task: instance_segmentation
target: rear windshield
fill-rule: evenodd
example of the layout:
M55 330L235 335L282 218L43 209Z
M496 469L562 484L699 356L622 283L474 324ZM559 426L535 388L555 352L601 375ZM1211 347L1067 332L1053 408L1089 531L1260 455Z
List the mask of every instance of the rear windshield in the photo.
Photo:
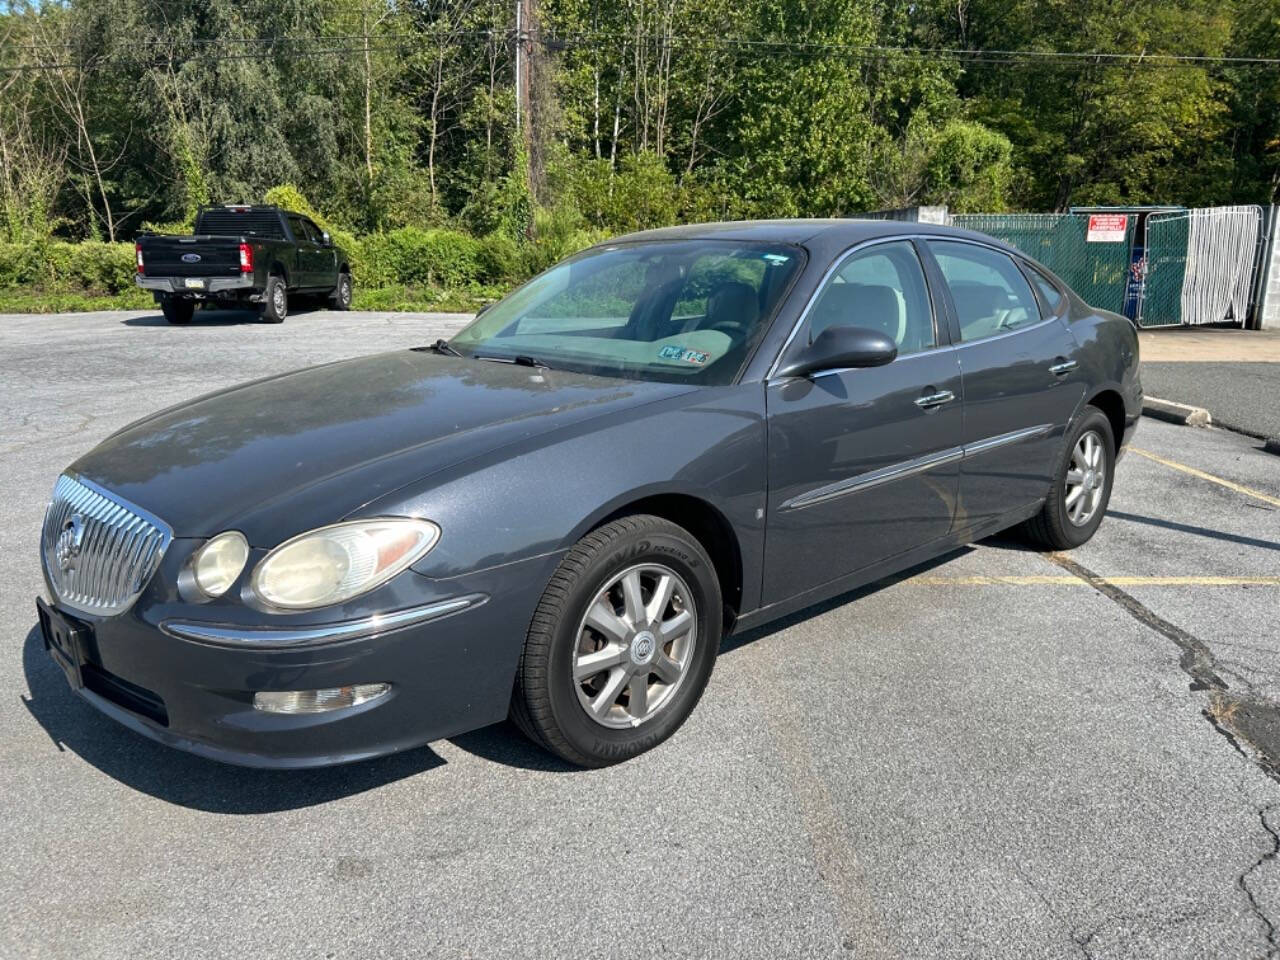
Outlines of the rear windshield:
M764 332L781 297L804 258L797 247L729 241L692 240L621 244L592 250L547 271L490 309L450 342L464 354L489 359L531 358L554 368L635 379L730 384Z
M285 239L280 215L276 211L256 210L215 209L201 212L195 233L216 236L250 236L281 240Z

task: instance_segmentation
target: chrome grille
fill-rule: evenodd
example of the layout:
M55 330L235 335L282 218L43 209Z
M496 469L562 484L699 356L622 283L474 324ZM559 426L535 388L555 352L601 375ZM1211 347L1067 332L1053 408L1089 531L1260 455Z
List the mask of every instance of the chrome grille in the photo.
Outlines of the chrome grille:
M158 518L90 483L65 473L57 482L43 525L42 550L45 570L57 599L71 608L90 614L113 615L129 609L153 575L172 537L172 531Z

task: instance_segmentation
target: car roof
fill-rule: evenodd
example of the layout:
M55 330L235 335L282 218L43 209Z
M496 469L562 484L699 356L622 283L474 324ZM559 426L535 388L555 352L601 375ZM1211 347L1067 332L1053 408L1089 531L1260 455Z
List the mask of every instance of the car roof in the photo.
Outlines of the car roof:
M881 237L922 234L980 239L987 243L1008 249L1006 245L991 237L964 229L928 223L848 218L832 219L784 219L707 223L668 227L636 232L611 239L608 243L624 242L704 239L739 240L806 245L847 245Z

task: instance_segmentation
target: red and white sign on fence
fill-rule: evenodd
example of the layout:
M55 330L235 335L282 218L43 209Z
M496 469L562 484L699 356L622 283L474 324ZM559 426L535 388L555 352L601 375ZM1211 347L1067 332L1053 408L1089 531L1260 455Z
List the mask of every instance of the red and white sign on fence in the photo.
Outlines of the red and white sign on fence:
M1122 242L1126 241L1128 214L1091 214L1088 221L1087 242Z

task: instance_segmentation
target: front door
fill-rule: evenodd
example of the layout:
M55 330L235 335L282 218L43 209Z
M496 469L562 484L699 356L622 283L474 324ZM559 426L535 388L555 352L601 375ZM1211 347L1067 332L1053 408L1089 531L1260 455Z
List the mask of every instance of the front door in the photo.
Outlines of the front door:
M932 240L927 243L949 290L955 319L956 352L962 373L965 398L963 441L965 447L956 528L968 528L1043 500L1048 492L1058 464L1068 423L1083 397L1084 386L1070 359L1078 347L1061 318L1044 315L1027 281L1010 256L992 248L970 242Z
M913 242L902 240L871 245L850 253L820 291L785 355L801 350L822 330L834 325L866 327L888 333L899 346L899 357L883 367L828 371L808 377L771 380L767 385L769 484L764 593L764 604L779 602L946 535L951 528L958 485L962 420L962 381L954 352L938 334L929 288Z

